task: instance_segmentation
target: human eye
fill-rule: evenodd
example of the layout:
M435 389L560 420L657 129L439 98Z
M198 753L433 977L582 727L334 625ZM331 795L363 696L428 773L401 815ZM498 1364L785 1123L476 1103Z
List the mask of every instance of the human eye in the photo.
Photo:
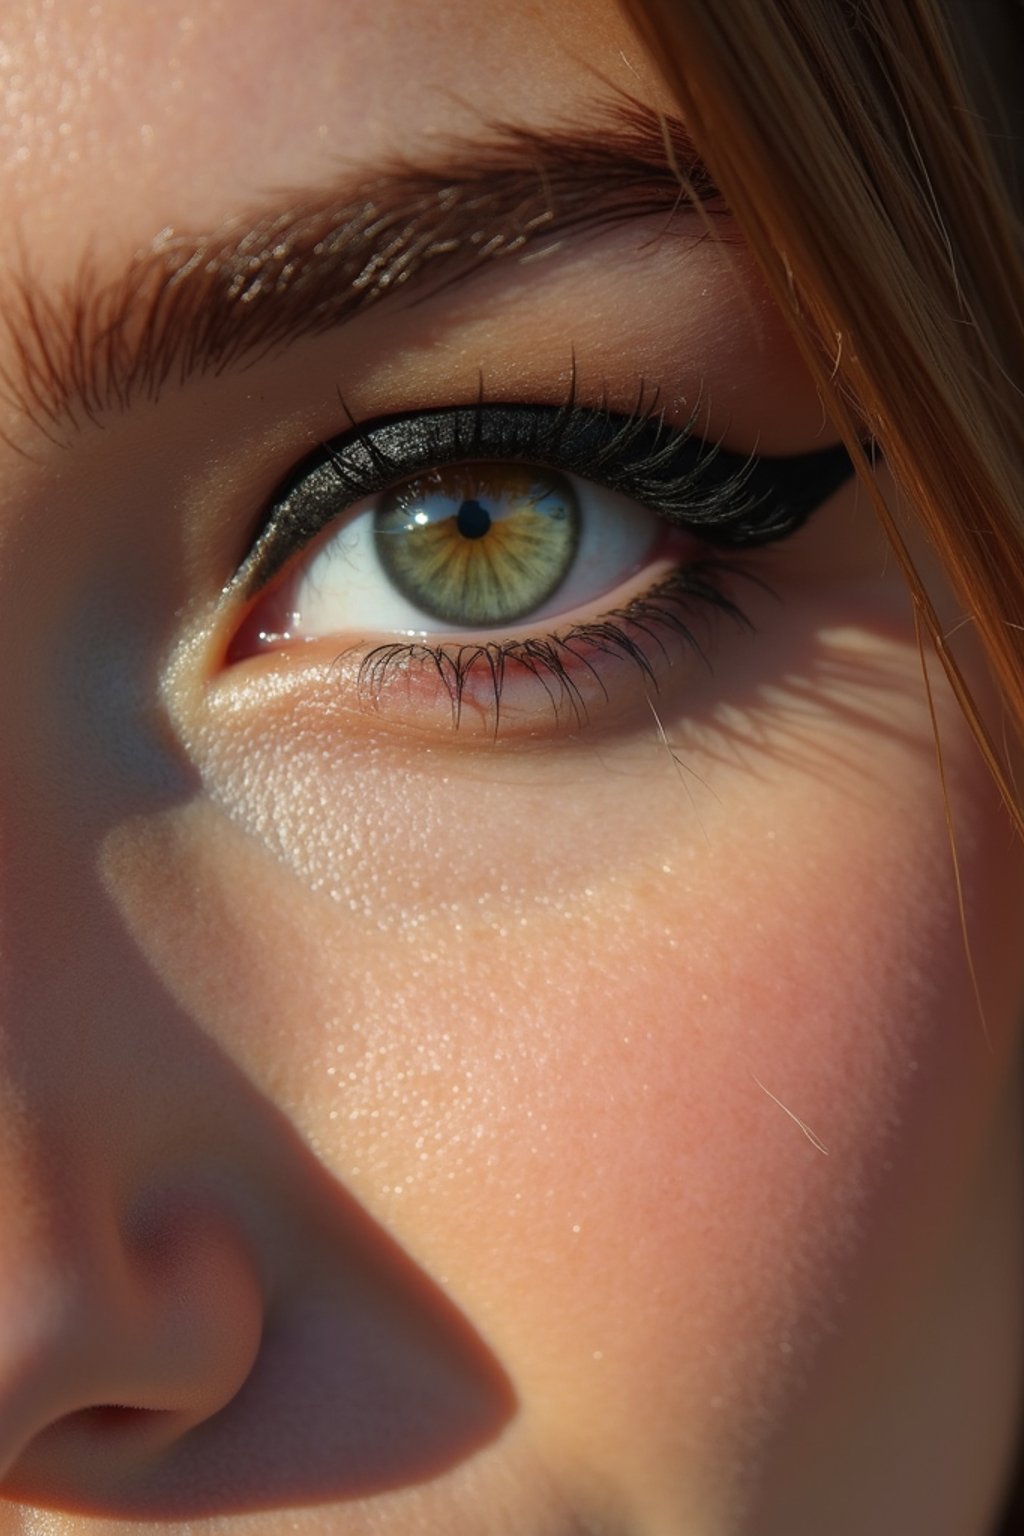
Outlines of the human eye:
M575 729L601 710L614 713L659 688L684 655L706 650L706 621L717 613L744 622L736 585L743 552L788 539L852 471L842 446L777 459L734 453L696 434L692 420L677 426L641 398L629 415L571 400L562 406L498 401L427 409L359 424L322 446L293 470L271 501L262 528L233 585L246 607L223 655L228 668L263 658L329 656L341 685L376 712L430 724L439 707L447 721L538 732L567 722Z

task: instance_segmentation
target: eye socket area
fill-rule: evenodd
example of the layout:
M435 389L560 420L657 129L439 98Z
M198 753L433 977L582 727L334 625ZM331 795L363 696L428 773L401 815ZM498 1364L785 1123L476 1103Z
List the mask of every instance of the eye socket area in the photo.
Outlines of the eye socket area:
M644 589L697 555L698 542L631 497L578 475L535 463L507 460L467 460L429 469L346 506L288 560L269 586L258 594L227 650L227 663L317 640L366 640L398 637L423 641L512 639L535 632L537 625L570 625L630 597L642 573Z

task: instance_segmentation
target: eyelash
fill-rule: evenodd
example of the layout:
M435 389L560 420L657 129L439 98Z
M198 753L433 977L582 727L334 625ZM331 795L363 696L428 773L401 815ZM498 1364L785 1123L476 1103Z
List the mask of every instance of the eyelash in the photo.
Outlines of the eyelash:
M574 386L562 407L486 402L482 392L474 405L426 410L362 425L325 444L293 471L274 500L264 526L232 585L249 598L261 593L290 560L357 501L381 493L425 470L482 460L532 464L575 474L634 499L673 526L720 550L744 550L789 538L853 470L841 446L782 460L736 455L694 434L694 417L681 427L671 425L643 386L628 416L578 403ZM372 647L359 664L356 687L377 706L393 673L418 668L435 675L450 701L453 725L459 725L469 681L483 677L497 730L507 673L515 665L542 685L557 720L567 705L577 726L586 722L587 704L572 669L582 667L606 700L609 694L593 657L619 656L633 663L650 689L658 690L657 671L645 647L649 643L669 661L664 638L670 634L708 661L690 623L695 613L721 613L743 627L749 622L722 585L738 575L765 585L733 560L704 557L679 568L625 605L590 621L571 623L549 635L463 642L391 641Z
M583 666L607 701L608 693L597 667L574 647L609 656L616 655L634 664L653 691L658 691L657 673L641 642L630 633L630 627L652 642L666 659L668 654L658 629L671 632L706 661L705 654L686 618L697 607L716 609L743 626L750 627L744 613L716 583L725 574L751 576L735 566L720 568L705 563L679 571L629 603L625 608L613 610L599 620L571 625L563 632L544 636L467 644L408 642L392 642L374 647L361 661L357 684L376 702L381 696L390 672L396 667L421 664L433 669L450 699L453 725L459 726L467 684L473 671L482 671L492 693L495 728L500 720L505 673L514 662L543 686L557 720L562 704L568 705L576 726L584 725L589 716L584 695L570 668Z

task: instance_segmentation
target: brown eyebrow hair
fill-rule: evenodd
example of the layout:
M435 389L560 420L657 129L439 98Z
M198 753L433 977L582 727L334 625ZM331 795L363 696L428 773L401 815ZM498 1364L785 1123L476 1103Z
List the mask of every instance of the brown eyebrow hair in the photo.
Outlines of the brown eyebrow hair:
M658 214L712 202L717 193L682 124L628 98L595 103L588 120L550 130L497 124L474 142L452 142L439 162L421 165L398 159L338 186L281 196L202 235L165 229L116 276L102 276L87 255L71 279L51 291L41 289L24 266L0 287L0 333L6 332L10 361L0 367L0 394L53 442L74 431L202 373L220 372L334 328L392 293L419 291L425 274L439 287L497 260L523 259L554 250L568 236Z

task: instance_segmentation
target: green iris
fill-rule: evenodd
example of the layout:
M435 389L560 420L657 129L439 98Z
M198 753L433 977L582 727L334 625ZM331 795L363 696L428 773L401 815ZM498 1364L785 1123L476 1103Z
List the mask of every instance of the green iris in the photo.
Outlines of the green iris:
M538 466L501 463L451 465L416 476L381 497L374 523L376 546L382 565L398 590L423 613L459 628L506 626L529 616L554 594L570 570L578 547L580 516L576 496L566 476Z

